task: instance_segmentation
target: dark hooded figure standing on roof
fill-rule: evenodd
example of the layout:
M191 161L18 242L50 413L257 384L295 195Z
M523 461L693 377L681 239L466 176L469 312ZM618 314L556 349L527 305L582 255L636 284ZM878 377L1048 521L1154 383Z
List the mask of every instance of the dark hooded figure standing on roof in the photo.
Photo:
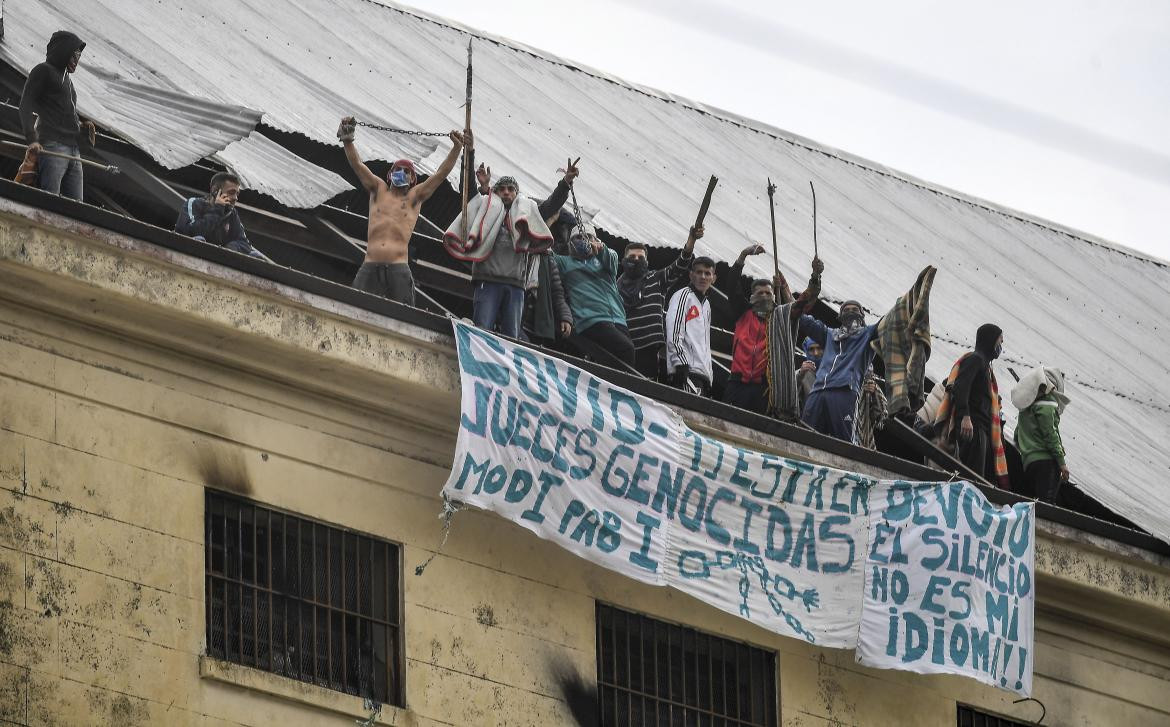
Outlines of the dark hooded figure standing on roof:
M82 164L59 155L79 158L82 129L86 130L91 146L95 143L96 129L93 122L80 118L76 106L76 95L71 76L77 69L85 44L77 35L64 30L53 33L47 45L46 60L31 69L23 90L19 107L22 128L31 152L47 151L55 154L40 154L37 166L38 186L43 190L82 201L84 190Z
M343 143L346 156L361 185L369 194L369 212L366 255L353 283L354 288L402 303L414 305L414 282L408 263L408 246L423 203L432 195L453 169L465 143L471 146L471 139L458 130L448 134L454 145L436 172L419 184L413 163L408 160L395 161L386 179L382 180L364 164L354 144L357 123L352 116L341 120L337 135Z
M977 329L974 350L962 356L953 366L945 384L947 392L937 414L939 446L955 453L964 465L991 483L1005 489L1009 487L1007 463L1002 437L1001 401L992 362L1003 353L1003 332L996 324L986 323Z

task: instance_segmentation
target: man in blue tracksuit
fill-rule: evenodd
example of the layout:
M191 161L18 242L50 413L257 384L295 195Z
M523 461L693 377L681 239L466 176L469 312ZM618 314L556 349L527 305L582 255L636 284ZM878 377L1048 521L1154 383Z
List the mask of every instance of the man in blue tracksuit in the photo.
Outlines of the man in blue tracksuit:
M823 346L823 354L817 368L812 390L806 398L802 416L803 421L818 431L845 441L854 441L854 421L857 400L862 387L862 380L876 353L870 344L876 336L877 324L865 325L863 307L856 301L848 300L841 305L839 314L840 326L832 329L810 315L802 315L799 324L800 334Z

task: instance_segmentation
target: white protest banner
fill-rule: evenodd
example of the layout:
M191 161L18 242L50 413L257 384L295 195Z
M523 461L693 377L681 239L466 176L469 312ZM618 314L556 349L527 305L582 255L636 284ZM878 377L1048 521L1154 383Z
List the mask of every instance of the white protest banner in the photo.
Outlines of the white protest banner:
M885 491L873 490L870 501L871 531L865 570L864 606L856 655L858 663L876 667L967 676L1029 697L1032 685L1035 587L1034 574L1035 505L1031 502L996 508L978 489L966 482L940 483L895 483Z
M867 540L869 489L877 483L862 476L737 447L695 432L684 426L682 467L687 481L678 498L677 518L669 522L667 544L668 584L732 614L736 614L773 631L825 646L852 648L856 643L856 631L861 609L862 565Z
M887 487L861 476L736 447L692 432L671 409L608 383L562 361L458 322L454 323L462 382L462 412L452 472L442 492L450 499L491 510L594 563L650 584L669 585L775 632L829 647L850 648L856 646L871 491Z

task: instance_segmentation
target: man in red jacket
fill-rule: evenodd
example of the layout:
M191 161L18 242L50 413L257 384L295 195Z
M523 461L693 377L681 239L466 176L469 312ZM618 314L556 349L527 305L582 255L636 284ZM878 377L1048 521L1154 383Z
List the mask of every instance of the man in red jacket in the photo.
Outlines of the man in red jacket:
M767 338L768 320L777 304L776 291L780 291L780 303L793 302L793 296L783 276L779 274L771 281L760 279L752 281L746 299L742 293L742 267L745 256L763 252L762 245L746 248L731 269L731 284L729 298L735 313L742 311L735 325L732 347L732 363L724 394L724 402L756 413L767 414L769 406L767 372L769 361ZM808 311L816 301L819 290L819 275L823 267L818 258L814 263L814 277L791 311L793 319Z

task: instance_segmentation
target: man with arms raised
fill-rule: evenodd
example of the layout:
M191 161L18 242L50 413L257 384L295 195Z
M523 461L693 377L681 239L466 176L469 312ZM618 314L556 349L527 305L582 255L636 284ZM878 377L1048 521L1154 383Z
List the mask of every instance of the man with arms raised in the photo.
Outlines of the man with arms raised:
M357 289L410 305L414 305L414 284L408 264L408 245L420 212L422 203L430 197L453 169L466 140L462 132L452 131L449 135L454 145L436 172L419 185L413 163L408 160L395 161L386 180L380 179L364 164L354 145L356 122L352 116L342 119L337 136L343 143L347 160L370 196L366 256L352 285Z

